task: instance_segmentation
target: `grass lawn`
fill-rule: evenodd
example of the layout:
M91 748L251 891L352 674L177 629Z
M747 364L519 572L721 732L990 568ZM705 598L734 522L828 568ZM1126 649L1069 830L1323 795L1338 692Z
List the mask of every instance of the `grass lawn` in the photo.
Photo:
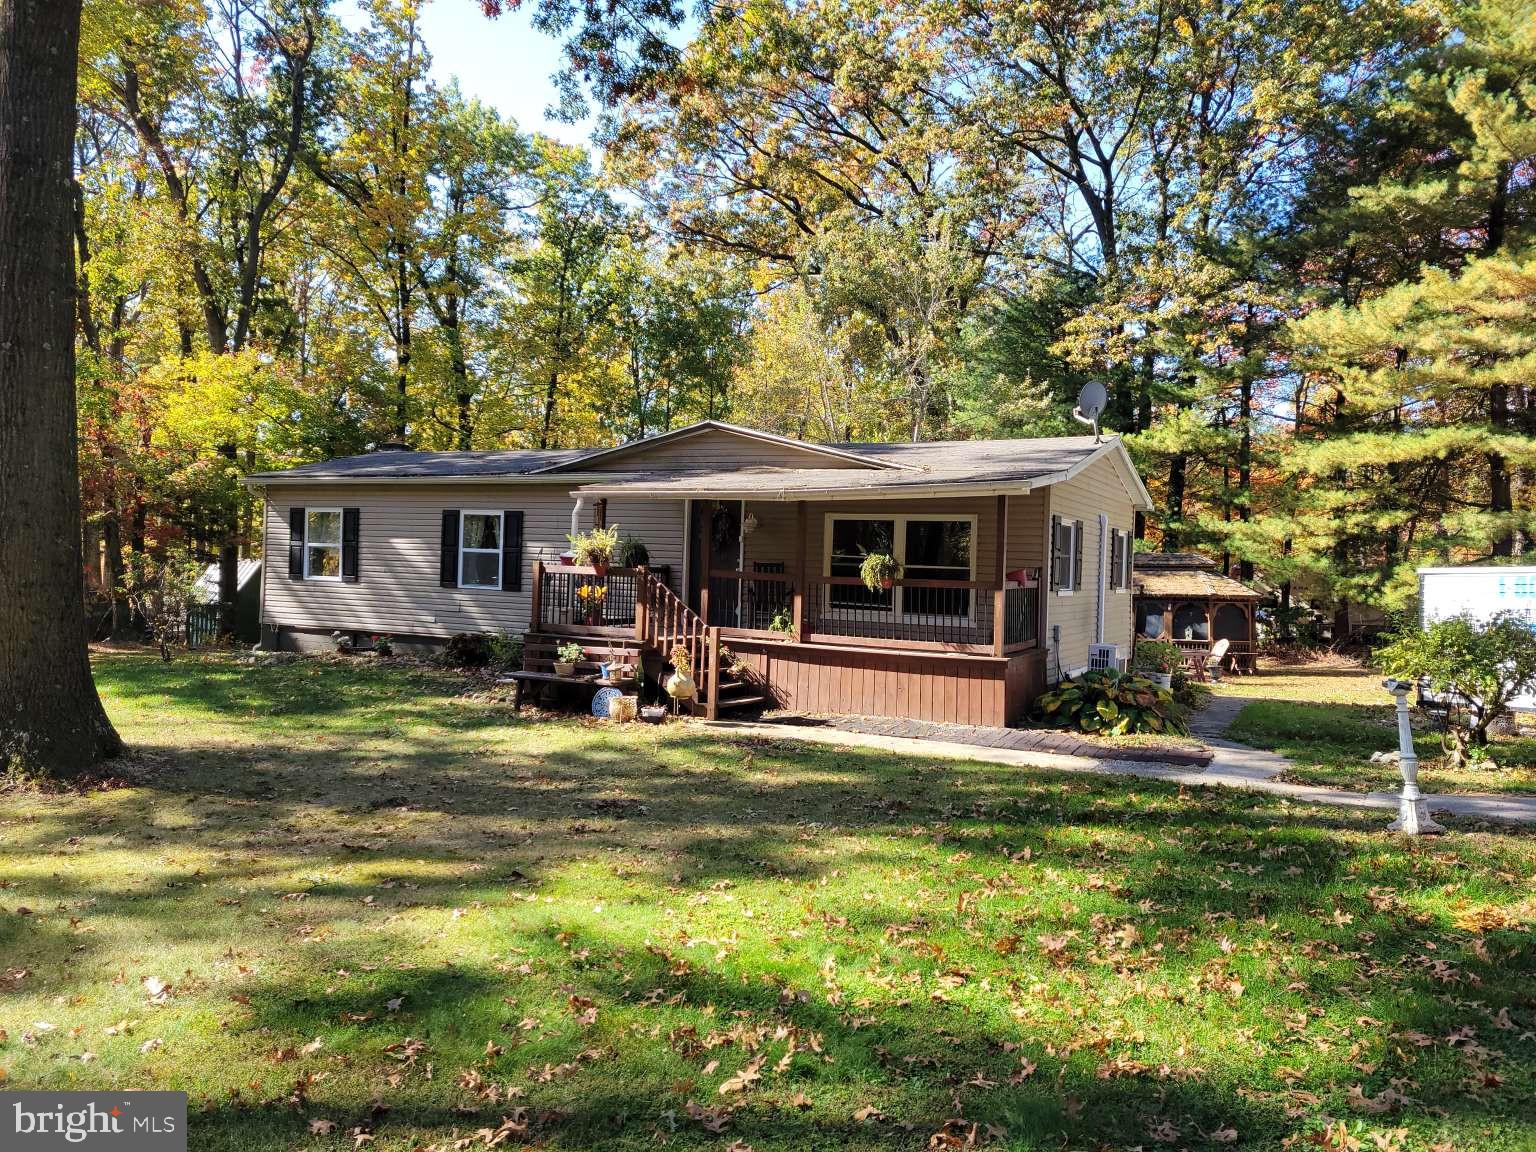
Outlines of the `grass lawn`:
M1347 666L1264 666L1254 675L1227 679L1215 689L1221 695L1253 698L1228 731L1230 738L1292 758L1298 767L1284 778L1299 783L1362 791L1395 789L1401 781L1395 765L1370 763L1372 752L1396 750L1397 740L1394 708L1377 671ZM1420 786L1427 792L1536 793L1536 737L1497 738L1490 747L1499 768L1473 767L1454 771L1446 767L1437 733L1425 729L1414 740L1420 760Z
M314 661L278 668L117 655L97 661L108 710L139 752L132 785L75 795L16 789L0 797L0 1071L9 1089L119 1086L190 1091L193 1149L474 1149L501 1143L564 1149L1282 1149L1514 1152L1536 1148L1536 835L1456 823L1447 837L1413 843L1382 832L1384 817L1162 785L729 738L689 726L611 729L574 719L513 718L505 707L459 698L447 676Z

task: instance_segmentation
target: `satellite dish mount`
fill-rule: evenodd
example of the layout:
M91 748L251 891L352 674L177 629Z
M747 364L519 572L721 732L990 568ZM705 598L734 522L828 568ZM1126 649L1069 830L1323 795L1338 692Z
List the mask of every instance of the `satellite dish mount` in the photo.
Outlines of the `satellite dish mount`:
M1105 385L1098 381L1089 381L1080 390L1072 416L1079 422L1093 427L1095 443L1099 443L1101 439L1099 420L1107 403L1108 395Z

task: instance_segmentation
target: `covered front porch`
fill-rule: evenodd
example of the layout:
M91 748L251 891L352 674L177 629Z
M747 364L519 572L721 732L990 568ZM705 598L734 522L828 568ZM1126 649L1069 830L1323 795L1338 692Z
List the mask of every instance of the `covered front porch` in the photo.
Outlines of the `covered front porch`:
M1042 494L891 500L872 496L851 500L685 499L676 518L684 533L681 565L655 574L676 594L679 606L703 628L704 661L751 680L780 706L803 711L848 711L962 723L1016 723L1044 685L1041 579L1049 522ZM542 564L536 568L535 627L544 632L638 634L655 626L644 574L625 569L594 570ZM867 588L858 571L871 552L898 558L904 571L886 587ZM607 523L611 509L600 499L593 508L593 523ZM605 589L597 606L588 587Z

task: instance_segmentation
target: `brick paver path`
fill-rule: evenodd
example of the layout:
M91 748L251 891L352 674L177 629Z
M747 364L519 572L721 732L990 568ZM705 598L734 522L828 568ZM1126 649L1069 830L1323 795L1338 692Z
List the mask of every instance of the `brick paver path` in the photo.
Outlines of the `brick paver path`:
M1202 767L1208 765L1213 755L1208 749L1170 746L1125 746L1117 744L1112 749L1101 743L1080 739L1067 732L1037 729L1021 729L940 723L899 718L843 716L807 716L790 714L770 717L770 722L789 728L815 728L907 739L934 740L992 748L1046 753L1089 758Z

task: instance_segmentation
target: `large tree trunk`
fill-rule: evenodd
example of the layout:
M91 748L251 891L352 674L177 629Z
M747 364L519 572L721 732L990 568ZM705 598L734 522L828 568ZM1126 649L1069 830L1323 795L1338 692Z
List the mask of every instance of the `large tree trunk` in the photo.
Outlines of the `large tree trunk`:
M1188 459L1187 454L1179 453L1170 458L1166 514L1164 526L1163 552L1177 552L1181 546Z
M0 6L0 510L0 767L69 778L86 772L122 747L95 691L86 647L75 397L72 165L81 0L8 0Z

